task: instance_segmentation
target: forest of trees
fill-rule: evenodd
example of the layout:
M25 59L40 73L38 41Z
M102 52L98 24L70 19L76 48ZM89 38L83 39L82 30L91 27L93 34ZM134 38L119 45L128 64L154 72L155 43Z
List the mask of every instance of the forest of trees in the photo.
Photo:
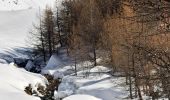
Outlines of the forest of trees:
M102 57L111 57L108 63L112 65L113 69L123 72L126 78L126 84L129 85L129 97L134 98L138 97L143 100L142 95L144 94L148 96L151 96L153 100L161 97L165 97L170 100L170 33L170 2L167 0L63 0L61 10L58 6L53 10L47 7L43 14L40 14L40 21L39 25L34 25L35 31L30 32L33 38L35 38L32 44L34 45L36 55L41 55L46 63L48 57L49 57L54 53L58 53L59 48L65 47L67 50L67 55L74 58L75 66L78 61L92 61L94 66L98 65L96 59Z

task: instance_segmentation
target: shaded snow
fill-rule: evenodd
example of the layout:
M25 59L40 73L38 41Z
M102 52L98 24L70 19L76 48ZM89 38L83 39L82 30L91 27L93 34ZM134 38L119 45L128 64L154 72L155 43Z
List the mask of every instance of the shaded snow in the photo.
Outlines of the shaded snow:
M52 55L49 60L45 68L45 69L49 69L47 70L55 68L56 69L63 66L63 64L61 60L56 56L58 55Z
M57 71L56 70L53 76L54 76L54 79L62 79L64 76L65 75L61 72Z
M26 65L25 68L25 69L29 71L34 67L35 67L34 63L30 60L29 60Z
M0 59L0 63L5 64L7 64L7 61L3 59Z

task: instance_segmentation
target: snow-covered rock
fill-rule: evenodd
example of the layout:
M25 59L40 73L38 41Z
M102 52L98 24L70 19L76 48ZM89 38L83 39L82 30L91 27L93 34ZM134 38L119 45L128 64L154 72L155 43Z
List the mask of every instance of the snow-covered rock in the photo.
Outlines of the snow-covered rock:
M51 56L45 68L45 69L49 69L58 68L62 66L63 66L63 65L62 61L58 58L58 56L54 54L54 55Z
M3 59L0 59L0 63L5 64L7 64L7 61Z
M0 53L0 59L2 59L6 61L8 63L14 62L14 58L11 56L10 55L6 55L2 54L2 56ZM1 53L1 49L0 51Z
M24 92L25 87L31 84L33 90L36 90L39 84L40 84L45 87L48 83L47 81L42 75L28 72L24 69L17 68L14 64L14 63L9 64L11 65L5 64L0 64L0 99L3 100L39 100L41 99L33 96L31 96L29 95Z
M66 93L63 91L57 92L59 91L55 91L54 94L54 99L57 99L55 100L59 99L64 98L68 96L67 93Z
M64 95L65 92L65 95L69 96L70 95L74 93L76 89L77 88L75 83L74 82L74 78L70 76L66 77L65 76L62 80L62 84L61 82L58 88L58 92L60 93L61 91Z
M46 66L44 66L46 67L41 70L42 75L43 74L48 74L54 76L55 79L60 78L62 78L64 76L65 72L68 72L67 69L70 69L70 66L66 66L56 54L55 54L51 56ZM63 68L64 67L66 68Z
M63 77L62 81L59 86L58 89L58 91L55 91L54 96L56 99L61 98L63 98L71 95L75 92L76 88L77 88L75 83L74 82L74 78L70 76L66 77L68 76L64 77Z
M64 100L103 100L90 95L82 95L78 94L76 95L72 95L63 99Z
M25 69L29 71L34 67L35 67L34 63L30 60L29 60L26 65L25 68Z
M65 76L64 75L62 72L56 71L55 73L54 71L53 77L54 75L54 79L61 79Z

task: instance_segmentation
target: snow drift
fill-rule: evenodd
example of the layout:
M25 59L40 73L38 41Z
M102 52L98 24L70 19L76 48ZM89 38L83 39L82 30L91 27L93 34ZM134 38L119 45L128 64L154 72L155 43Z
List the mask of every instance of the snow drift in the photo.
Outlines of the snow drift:
M73 95L68 97L67 97L62 100L81 100L79 99L84 100L103 100L89 95Z
M7 65L9 64L0 64L0 100L41 100L37 97L34 97L29 95L24 92L25 87L31 84L35 91L39 84L40 84L45 87L48 83L46 79L41 75L28 72L26 70L18 68L13 64Z

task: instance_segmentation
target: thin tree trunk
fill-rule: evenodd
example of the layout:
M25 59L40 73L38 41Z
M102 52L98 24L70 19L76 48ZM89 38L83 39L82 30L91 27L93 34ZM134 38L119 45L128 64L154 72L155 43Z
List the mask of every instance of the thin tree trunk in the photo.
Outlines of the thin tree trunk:
M75 55L75 74L77 77L77 60Z
M137 77L135 80L136 80L135 85L136 83L136 87L138 92L139 100L143 100L141 93L140 87L138 81Z
M42 35L42 31L41 33L41 41L42 47L43 59L45 63L46 61L46 54L44 42Z
M60 28L59 20L59 16L58 7L57 9L57 21L58 33L59 41L61 48L63 46L62 43L61 35Z
M129 49L128 51L128 67L129 71L128 75L129 79L129 88L130 98L133 99L132 90L132 84L131 73L130 62L130 58Z
M93 51L94 59L93 57L94 62L94 66L97 66L97 63L96 58L97 60L96 53L96 49L94 45L93 47Z
M51 32L49 30L48 35L48 39L49 51L49 56L51 57L52 56L52 52L51 39ZM50 28L49 27L49 29L50 29Z
M135 91L135 95L138 94L139 98L139 100L144 100L142 98L141 91L139 85L138 79L136 78L138 78L136 73L135 66L135 62L134 57L135 57L133 52L132 57L132 63L133 71L135 82L135 86L136 90Z
M132 90L132 80L130 75L129 78L129 88L130 98L133 99Z
M41 38L40 36L42 49L43 57L44 62L46 62L46 54L44 42L42 28L42 23L41 16L41 12L39 8L39 13L40 17L39 15L40 19L40 32Z

